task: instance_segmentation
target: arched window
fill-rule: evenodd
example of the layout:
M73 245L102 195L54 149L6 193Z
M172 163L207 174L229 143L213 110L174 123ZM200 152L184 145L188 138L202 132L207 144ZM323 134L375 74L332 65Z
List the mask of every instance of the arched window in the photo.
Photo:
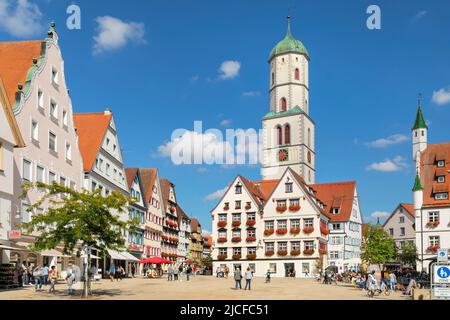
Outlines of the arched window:
M307 136L308 140L308 145L310 148L311 144L311 131L309 127L308 130L308 138Z
M310 183L311 181L311 172L309 169L308 174L308 179Z
M275 81L275 75L276 74L272 73L272 85L274 85Z
M287 102L285 98L282 98L280 102L280 108L282 112L285 112L287 109Z
M281 126L277 126L276 129L277 139L277 143L278 145L282 145L283 137L282 130Z
M297 67L295 70L295 80L299 80L299 75L300 77L299 73L299 69Z
M290 125L288 124L286 124L284 129L285 141L285 145L287 145L291 144L291 140Z

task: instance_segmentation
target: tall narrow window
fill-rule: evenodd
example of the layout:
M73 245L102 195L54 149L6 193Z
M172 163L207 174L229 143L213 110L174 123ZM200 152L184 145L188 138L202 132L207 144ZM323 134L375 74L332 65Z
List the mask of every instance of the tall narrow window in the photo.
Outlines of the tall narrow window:
M31 162L27 160L24 159L23 161L22 174L22 178L27 181L31 181Z
M57 139L55 134L51 132L49 132L49 149L52 151L57 152L56 143L56 139Z
M299 80L299 70L297 67L295 70L295 80Z
M291 144L291 138L290 129L290 125L288 124L286 125L285 126L284 132L285 134L285 145L287 145Z
M3 146L1 142L0 145L0 171L3 171L4 170L3 165Z
M31 136L34 141L38 141L39 140L38 129L38 125L37 121L32 120L31 127Z
M38 92L38 107L43 109L44 108L44 104L43 91L39 89Z
M275 75L276 74L272 73L272 85L276 84L275 83Z
M280 107L282 112L286 111L287 109L287 102L285 98L282 98L280 102Z
M68 120L67 111L65 110L63 110L63 115L62 113L63 121L63 125L67 127L68 125Z
M307 136L308 141L308 145L310 148L311 144L311 130L312 129L308 128L308 138Z
M68 161L72 160L72 153L71 146L69 142L66 142L66 160L70 160Z
M277 134L277 143L278 145L282 145L283 137L282 138L283 134L282 136L282 130L281 126L279 126L276 128Z

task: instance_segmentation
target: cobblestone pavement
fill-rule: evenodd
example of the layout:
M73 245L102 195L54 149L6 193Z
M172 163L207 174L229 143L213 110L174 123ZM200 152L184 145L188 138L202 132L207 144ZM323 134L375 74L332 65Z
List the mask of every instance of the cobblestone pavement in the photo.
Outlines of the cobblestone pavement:
M263 278L253 278L252 291L234 290L234 279L219 279L208 276L195 276L190 281L174 282L169 282L165 279L147 279L137 278L118 281L102 280L92 285L93 293L92 300L242 300L362 300L369 299L364 291L343 284L335 285L325 285L309 279L273 278L271 283L265 284ZM19 289L4 291L0 291L0 300L17 300L80 299L80 291L75 295L71 296L67 295L67 286L63 283L56 285L57 293L53 294L48 293L48 287L43 287L42 291L35 292L34 287L30 286ZM371 300L406 300L410 299L396 292L388 296L382 295L377 296Z

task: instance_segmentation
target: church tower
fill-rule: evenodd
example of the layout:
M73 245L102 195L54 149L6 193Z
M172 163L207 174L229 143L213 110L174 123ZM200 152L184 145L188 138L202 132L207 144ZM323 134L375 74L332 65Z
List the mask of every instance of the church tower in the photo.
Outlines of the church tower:
M263 152L262 175L264 180L280 179L285 170L289 167L303 177L307 184L315 184L315 124L309 115L309 55L303 44L292 36L290 25L290 17L288 17L288 29L285 38L277 44L270 54L269 62L270 66L270 111L263 119L264 138L263 145Z
M424 119L421 106L421 96L419 95L418 109L415 122L412 131L413 156L413 160L417 163L420 159L420 155L427 147L427 140L428 128Z

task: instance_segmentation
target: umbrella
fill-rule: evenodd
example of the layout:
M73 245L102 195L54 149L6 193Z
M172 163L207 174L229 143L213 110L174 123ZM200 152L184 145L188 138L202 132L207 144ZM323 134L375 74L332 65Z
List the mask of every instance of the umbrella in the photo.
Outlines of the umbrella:
M167 260L160 257L153 257L151 258L150 258L139 261L140 264L170 264L173 262L168 260Z

